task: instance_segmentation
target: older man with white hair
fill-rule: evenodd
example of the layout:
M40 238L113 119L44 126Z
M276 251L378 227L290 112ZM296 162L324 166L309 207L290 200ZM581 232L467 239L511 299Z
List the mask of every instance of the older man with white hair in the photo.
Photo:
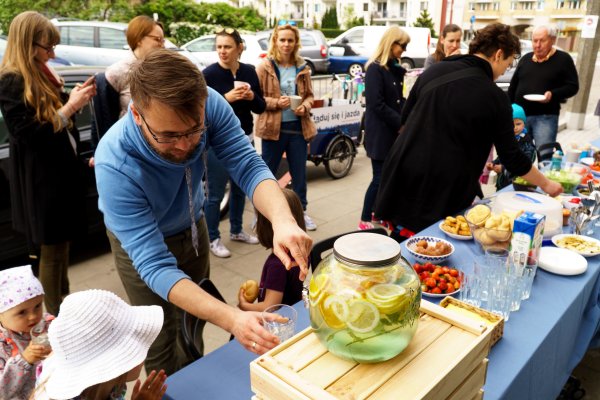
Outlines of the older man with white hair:
M524 108L527 118L527 131L532 134L538 149L544 144L556 141L560 108L560 103L575 95L579 90L578 75L573 60L569 54L556 48L556 30L546 26L537 26L532 33L533 51L522 56L513 75L508 92L511 102L519 104ZM542 95L540 96L527 96L529 95Z

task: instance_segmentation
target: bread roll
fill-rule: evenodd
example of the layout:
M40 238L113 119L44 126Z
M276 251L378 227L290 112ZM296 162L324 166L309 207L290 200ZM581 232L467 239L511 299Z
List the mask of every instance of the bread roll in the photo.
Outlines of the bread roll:
M244 290L244 297L247 302L252 303L257 299L258 295L258 284L256 281L252 280L248 280L242 284L240 288Z

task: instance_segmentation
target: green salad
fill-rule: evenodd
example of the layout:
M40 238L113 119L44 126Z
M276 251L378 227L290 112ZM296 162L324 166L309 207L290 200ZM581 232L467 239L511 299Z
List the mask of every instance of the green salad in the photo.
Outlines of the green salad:
M544 174L548 179L555 181L559 183L563 186L564 191L568 193L572 192L575 187L580 184L582 177L577 173L564 170L558 170L560 171L553 170L545 171Z

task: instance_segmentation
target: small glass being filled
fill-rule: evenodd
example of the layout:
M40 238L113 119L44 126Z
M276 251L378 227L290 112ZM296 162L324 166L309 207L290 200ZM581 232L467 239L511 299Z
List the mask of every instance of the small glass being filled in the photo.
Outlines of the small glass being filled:
M289 339L294 336L297 317L297 312L292 306L281 304L276 304L265 309L262 314L263 325L267 331L278 337L281 343ZM272 318L269 314L276 314L277 318Z
M40 345L50 347L50 343L48 337L47 326L46 322L43 318L42 320L32 328L30 332L31 340L32 344Z

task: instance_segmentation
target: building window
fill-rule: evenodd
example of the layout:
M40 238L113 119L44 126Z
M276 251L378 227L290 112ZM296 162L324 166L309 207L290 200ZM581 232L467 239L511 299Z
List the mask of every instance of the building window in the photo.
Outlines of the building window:
M544 10L544 0L538 0L537 3L537 10Z
M363 10L364 12L368 12L369 10L369 3L363 3Z
M556 9L561 9L565 7L565 3L564 0L557 0L556 5Z
M315 3L315 13L319 13L320 6L321 5L317 3L316 5Z
M515 0L511 1L510 9L513 10L517 10L517 1L513 1Z
M377 11L379 18L387 18L387 2L378 2L377 5Z
M581 1L579 0L572 0L570 1L569 2L569 9L580 9L581 7Z
M423 1L421 2L420 3L420 11L427 10L428 10L429 6L428 8L428 3L427 1Z
M533 8L533 3L531 2L526 2L521 4L523 5L522 6L523 10L532 10Z
M407 8L406 6L406 2L400 2L399 5L399 17L402 18L406 18L406 12Z
M475 11L475 4L474 2L470 2L468 6L469 10L471 11Z

